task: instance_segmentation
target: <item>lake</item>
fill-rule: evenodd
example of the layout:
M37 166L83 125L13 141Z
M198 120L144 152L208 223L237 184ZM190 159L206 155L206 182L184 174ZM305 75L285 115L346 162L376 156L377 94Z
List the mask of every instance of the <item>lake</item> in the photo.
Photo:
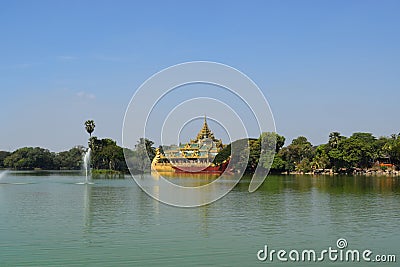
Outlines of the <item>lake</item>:
M256 254L267 245L269 249L299 250L312 249L319 251L332 247L336 248L338 238L346 238L349 249L370 250L375 254L392 255L400 256L400 178L351 176L269 176L260 189L253 193L248 192L249 179L243 179L234 190L221 199L209 205L197 208L176 208L157 202L141 191L133 179L109 180L94 180L94 185L77 185L85 178L71 173L33 173L10 172L0 179L0 266L198 266L308 266L364 266L365 263L325 261L321 263L297 262L259 261ZM398 263L370 263L366 266L397 266ZM203 179L197 177L181 179Z

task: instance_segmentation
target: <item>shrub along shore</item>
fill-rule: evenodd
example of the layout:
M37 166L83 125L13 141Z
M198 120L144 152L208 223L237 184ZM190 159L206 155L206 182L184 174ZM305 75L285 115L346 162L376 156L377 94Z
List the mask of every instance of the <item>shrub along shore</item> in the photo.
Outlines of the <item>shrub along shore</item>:
M324 169L316 170L309 172L286 172L278 173L284 175L290 174L288 175L328 175L332 176L337 175L354 175L375 176L384 176L393 177L400 176L400 171L396 170L378 170L374 169L370 168L372 169L360 170L354 169L339 171L340 172L335 172L331 169Z
M399 175L400 159L400 135L394 134L389 137L381 137L377 138L370 133L355 133L348 137L343 136L338 132L334 132L329 135L328 142L315 147L304 137L299 137L293 140L291 144L278 150L273 162L271 170L280 170L284 172L295 173L329 174L329 175L340 174L371 175Z

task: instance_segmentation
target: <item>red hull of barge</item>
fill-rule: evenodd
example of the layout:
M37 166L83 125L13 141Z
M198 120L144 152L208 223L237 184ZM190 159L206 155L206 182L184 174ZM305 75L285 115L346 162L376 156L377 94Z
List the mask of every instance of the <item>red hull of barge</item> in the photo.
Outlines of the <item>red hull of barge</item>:
M176 173L212 173L219 174L223 173L226 169L229 163L230 162L225 162L220 165L216 166L209 166L205 168L204 167L190 166L182 166L181 168L178 166L172 166L172 167Z

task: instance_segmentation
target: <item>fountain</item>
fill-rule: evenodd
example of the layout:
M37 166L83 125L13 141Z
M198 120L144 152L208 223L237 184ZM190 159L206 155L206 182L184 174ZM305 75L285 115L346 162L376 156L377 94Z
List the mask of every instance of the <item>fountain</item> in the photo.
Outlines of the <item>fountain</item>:
M83 156L83 166L85 173L85 180L86 181L82 182L76 184L92 184L94 183L90 182L91 180L91 172L90 163L91 149L89 148Z
M83 161L85 172L85 182L79 184L94 184L90 182L91 178L90 159L91 154L92 134L94 130L95 126L95 124L93 120L87 120L84 124L87 132L89 133L89 143L88 141L89 147L87 151L84 155L83 157Z
M9 185L24 185L31 184L34 182L7 182L9 181L2 182L3 178L7 177L7 174L10 173L10 170L3 170L5 171L0 171L0 185L4 184ZM11 180L9 179L4 179L7 180ZM10 177L9 175L8 178Z
M1 182L2 178L4 178L8 172L8 170L7 170L0 172L0 180Z
M83 161L85 172L85 182L86 184L89 183L90 167L90 160L91 150L90 147L84 155L83 160Z

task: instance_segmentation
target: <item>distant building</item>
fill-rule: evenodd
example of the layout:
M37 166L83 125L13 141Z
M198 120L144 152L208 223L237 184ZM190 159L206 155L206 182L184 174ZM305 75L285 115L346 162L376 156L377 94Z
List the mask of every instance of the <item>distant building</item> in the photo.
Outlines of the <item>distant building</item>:
M179 166L205 167L210 165L216 156L224 147L221 139L216 139L208 126L206 117L204 117L204 123L202 128L195 139L191 139L189 143L166 147L163 153L158 149L157 149L155 158L153 159L152 166L153 169L157 169L166 171L170 165Z
M186 162L197 163L207 163L212 162L214 158L223 147L222 140L217 140L212 132L209 128L205 116L203 127L197 135L196 139L192 139L189 143L178 145L180 146L171 147L167 150L164 151L165 158L168 158L171 163L177 164Z

